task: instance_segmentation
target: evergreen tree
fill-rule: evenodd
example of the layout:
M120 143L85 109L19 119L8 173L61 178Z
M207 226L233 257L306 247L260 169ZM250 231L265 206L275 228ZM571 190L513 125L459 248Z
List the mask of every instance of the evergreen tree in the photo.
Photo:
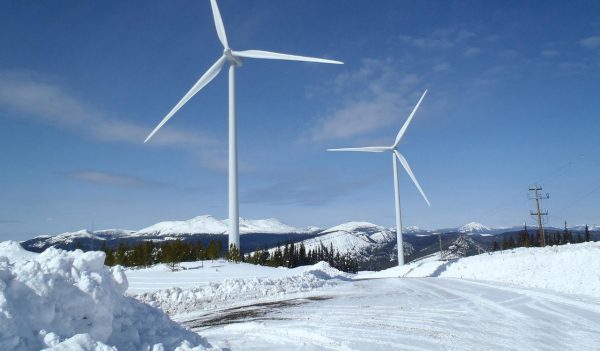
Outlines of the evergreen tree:
M500 248L500 247L497 241L495 240L494 239L492 246L492 251L494 251L494 252L499 250Z
M591 236L588 225L586 223L585 228L584 236L585 238L585 242L589 242L591 240Z
M241 256L242 256L240 251L234 243L230 244L228 253L227 257L229 261L233 262L238 263L241 261Z
M128 265L127 258L127 248L125 244L126 243L120 242L116 252L115 263L118 265L126 266Z

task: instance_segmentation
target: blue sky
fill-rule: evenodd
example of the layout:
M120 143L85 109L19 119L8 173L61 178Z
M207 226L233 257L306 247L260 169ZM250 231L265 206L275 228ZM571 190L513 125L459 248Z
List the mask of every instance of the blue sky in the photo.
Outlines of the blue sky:
M493 226L535 223L527 214L534 204L527 197L527 188L538 181L551 196L544 204L552 225L600 222L597 203L600 198L599 122L600 100L600 3L595 1L561 2L478 2L309 0L305 1L219 1L232 49L260 49L343 60L344 66L287 62L247 60L237 75L241 216L252 218L276 217L295 226L328 226L351 220L364 220L392 227L394 222L391 156L384 154L326 153L325 148L390 144L424 89L430 90L400 146L432 203L428 208L404 172L401 176L401 193L404 224L429 228L450 227L474 220ZM227 217L227 80L225 71L197 95L145 146L142 140L221 53L208 1L95 2L91 1L5 1L0 4L0 160L0 238L8 239L94 227L139 229L162 220L186 219L203 214Z

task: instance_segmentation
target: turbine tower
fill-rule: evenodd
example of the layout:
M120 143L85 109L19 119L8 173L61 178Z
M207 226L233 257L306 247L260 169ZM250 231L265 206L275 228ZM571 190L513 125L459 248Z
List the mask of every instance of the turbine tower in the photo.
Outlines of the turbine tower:
M396 223L398 258L398 265L400 266L404 265L404 257L402 231L399 190L399 184L398 180L399 176L397 162L400 162L429 206L430 206L430 203L413 173L406 159L397 149L398 146L409 125L427 92L426 89L397 135L394 144L390 146L378 146L349 148L329 149L326 151L371 152L377 153L386 152L391 152L393 160L394 183L395 197Z
M237 142L235 91L235 68L242 66L242 58L269 59L338 64L343 64L339 61L257 50L234 51L229 46L224 26L216 0L211 0L212 11L218 37L224 48L222 56L206 71L185 95L172 109L148 136L144 142L146 142L191 98L218 75L225 63L229 63L229 177L228 181L229 197L229 246L233 244L236 248L240 249L238 201L238 175Z

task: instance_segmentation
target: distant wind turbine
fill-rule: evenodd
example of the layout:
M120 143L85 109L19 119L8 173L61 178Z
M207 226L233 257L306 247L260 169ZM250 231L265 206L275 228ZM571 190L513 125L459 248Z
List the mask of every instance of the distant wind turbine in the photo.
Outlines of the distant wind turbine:
M199 91L217 76L226 62L230 63L229 72L229 245L234 245L240 249L238 201L237 137L236 122L235 89L235 68L242 65L242 58L271 59L337 64L343 64L339 61L257 50L234 51L229 47L224 26L216 0L210 0L215 24L218 37L224 48L222 56L207 70L187 93L164 118L149 135L144 142L148 141L182 106Z
M423 94L397 135L394 144L391 146L377 146L350 148L328 149L328 151L372 152L378 153L383 152L391 152L393 160L395 199L396 221L398 260L399 267L400 266L404 265L404 258L400 204L398 177L399 179L397 160L401 163L404 168L429 206L431 206L429 201L412 171L407 161L402 154L397 151L398 144L399 144L409 125L427 92L427 89Z

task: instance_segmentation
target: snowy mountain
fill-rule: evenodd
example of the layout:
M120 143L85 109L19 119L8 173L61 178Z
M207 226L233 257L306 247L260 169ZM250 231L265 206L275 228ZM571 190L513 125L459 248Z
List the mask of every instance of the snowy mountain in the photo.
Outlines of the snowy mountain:
M304 245L307 251L317 249L322 246L328 248L331 246L342 254L349 254L360 263L373 266L382 264L384 266L396 261L397 259L397 246L396 233L379 225L367 222L349 222L321 231L317 237L301 241ZM407 257L415 251L413 245L408 242L404 242L404 252Z
M168 240L176 237L186 240L203 240L207 243L216 235L226 235L228 230L228 220L221 220L209 215L205 215L182 221L163 221L137 231L118 229L111 229L94 231L82 230L54 235L44 235L22 242L23 247L38 252L42 251L49 247L55 247L72 250L78 247L97 250L104 244L114 248L123 241L131 245L142 240L150 240L157 241ZM296 228L283 223L275 218L253 220L240 217L240 232L242 236L242 244L251 247L262 246L266 244L271 245L277 241L293 240L298 241L315 235L322 230L316 227Z
M479 254L486 252L486 250L470 236L463 233L457 238L451 242L447 249L442 251L442 257L447 260L461 258Z
M226 234L228 230L229 219L220 220L210 215L205 215L182 221L170 221L160 222L149 227L140 230L134 235L145 236L154 236L158 235L163 236L167 235L174 236L185 234ZM254 220L244 218L240 218L239 222L240 230L240 234L259 233L306 233L315 229L311 228L300 229L287 225L274 218Z
M460 233L478 233L487 232L491 230L491 228L477 222L470 222L458 228L457 231Z

